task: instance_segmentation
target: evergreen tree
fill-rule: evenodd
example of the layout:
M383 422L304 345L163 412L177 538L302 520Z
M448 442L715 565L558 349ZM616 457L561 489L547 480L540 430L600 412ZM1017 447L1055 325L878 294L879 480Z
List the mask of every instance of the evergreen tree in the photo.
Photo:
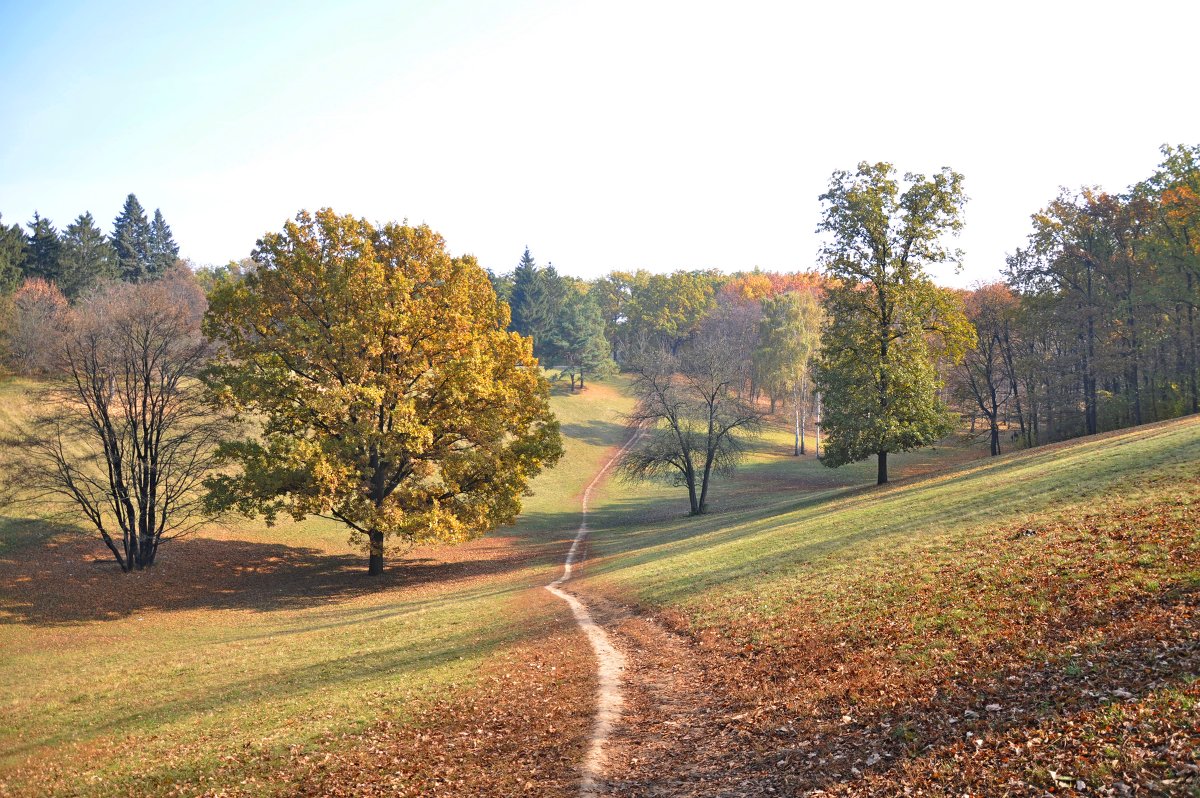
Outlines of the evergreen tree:
M141 281L150 278L154 273L150 248L152 229L144 210L135 195L131 193L126 199L122 211L115 219L112 241L117 258L118 274L121 279L127 281Z
M27 242L24 233L19 224L8 226L4 224L0 214L0 294L6 294L16 289L22 278L27 249Z
M159 209L156 208L150 230L149 245L150 267L151 275L155 277L160 276L176 264L178 260L179 248L174 239L170 228Z
M97 283L116 277L116 255L108 239L96 225L91 213L83 213L65 229L62 240L62 266L59 287L68 298L75 298Z
M534 259L527 246L513 274L510 301L511 314L510 329L524 336L531 336L533 328L544 314L540 301L541 294L539 282L539 272Z
M487 269L487 275L498 298L502 301L511 306L513 283L513 279L511 275L507 274L497 274L490 269Z
M605 322L599 306L590 295L575 289L570 290L564 302L555 339L557 361L560 367L560 377L567 376L571 379L571 390L575 391L577 378L580 390L584 387L585 376L601 376L615 371L616 365L611 356L611 347L605 336Z
M511 313L510 329L533 339L535 356L544 361L554 361L560 346L557 338L559 318L567 295L568 286L552 265L539 269L527 247L513 274L510 305Z
M923 266L955 259L957 253L941 244L942 235L961 230L961 210L965 200L961 175L946 169L930 177L908 174L903 192L892 165L860 163L856 173L836 171L822 200L826 207L819 229L830 237L822 251L825 269L833 284L828 295L829 317L817 366L817 386L827 402L822 424L828 436L823 463L831 468L877 456L879 485L888 482L887 455L930 445L951 431L953 416L938 394L942 385L936 365L940 357L956 362L974 341L974 332L954 294L933 284Z
M59 283L61 279L61 268L62 244L58 232L50 220L35 213L32 221L27 224L29 230L25 262L23 268L25 278L40 278L50 282Z
M552 264L548 264L546 268L539 271L537 283L538 293L536 305L540 311L532 321L531 333L534 339L534 351L536 356L548 365L556 365L560 363L567 343L561 337L563 316L568 296L573 291L566 278L560 275Z

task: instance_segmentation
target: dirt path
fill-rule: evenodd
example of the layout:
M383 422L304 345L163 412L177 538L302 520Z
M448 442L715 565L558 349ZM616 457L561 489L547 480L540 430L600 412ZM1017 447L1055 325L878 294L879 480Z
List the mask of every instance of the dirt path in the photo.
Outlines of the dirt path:
M587 515L589 498L593 489L619 459L642 436L640 431L635 434L604 464L584 490L582 498L581 522L565 560L562 575L546 586L547 590L567 603L570 607L578 624L589 640L597 657L598 675L597 708L593 727L582 768L580 796L587 798L603 794L597 791L602 778L605 759L605 745L622 711L621 674L626 664L623 655L611 642L604 630L593 618L588 608L579 598L563 589L563 585L571 579L573 566L582 559L588 535Z

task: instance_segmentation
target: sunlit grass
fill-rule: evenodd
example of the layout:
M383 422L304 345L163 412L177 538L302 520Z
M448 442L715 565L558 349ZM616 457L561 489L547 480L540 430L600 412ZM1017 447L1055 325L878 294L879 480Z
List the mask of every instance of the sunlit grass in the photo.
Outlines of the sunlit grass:
M876 489L862 467L822 474L814 461L798 464L789 471L796 488L780 491L781 467L760 452L743 472L728 509L697 518L661 511L667 491L652 491L648 497L621 495L611 485L600 508L589 579L649 607L683 609L700 625L721 625L750 611L768 625L771 618L811 599L837 600L845 613L869 613L895 599L887 590L901 591L924 578L919 571L929 565L958 555L965 541L983 539L998 530L1086 512L1102 499L1115 497L1132 508L1173 491L1176 480L1200 476L1200 419L1192 418L994 459L979 459ZM631 527L626 519L639 515L655 519L653 523ZM998 557L1013 543L993 540ZM948 610L937 622L954 624ZM953 453L943 453L948 464L958 457ZM863 591L872 584L879 586L877 593Z
M25 565L65 546L75 553L55 578L98 580L100 588L88 594L139 608L114 619L90 619L87 608L74 607L68 618L56 619L50 609L15 601L0 618L0 793L43 794L53 783L61 794L105 795L166 792L175 781L199 783L235 758L308 746L329 735L353 732L384 718L403 719L414 705L469 688L483 663L517 643L535 639L567 610L540 588L553 575L578 522L578 495L609 449L625 436L617 418L629 402L610 386L599 383L583 394L554 396L553 406L564 427L566 455L559 467L538 477L520 523L464 549L412 551L408 556L429 564L444 555L471 560L494 556L497 545L521 555L507 567L406 586L404 564L395 560L388 587L306 596L303 572L271 595L271 576L258 579L254 596L198 595L181 609L144 596L163 580L186 584L183 547L173 564L171 544L166 544L153 573L122 575L106 563L107 553L98 540L80 547L80 533L56 531L22 517L6 517L0 530L0 584L13 600L29 571ZM199 533L214 546L281 547L303 564L341 557L324 577L353 586L366 561L336 524L320 520L274 525L242 520ZM0 429L27 416L29 382L0 382ZM128 751L136 751L138 767L129 768Z

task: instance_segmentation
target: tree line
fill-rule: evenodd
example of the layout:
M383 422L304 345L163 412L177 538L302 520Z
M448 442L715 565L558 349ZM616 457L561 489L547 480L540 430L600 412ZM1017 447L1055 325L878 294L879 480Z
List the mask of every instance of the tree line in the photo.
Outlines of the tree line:
M149 217L135 195L129 194L109 234L101 230L90 212L84 212L60 232L51 220L35 212L24 231L19 224L7 225L0 216L0 293L12 292L26 279L40 279L53 284L69 299L73 299L99 283L110 280L141 281L161 276L177 262L180 253L170 228L159 208Z
M33 219L24 226L6 224L0 217L0 321L4 322L0 353L11 369L30 374L46 366L44 339L55 332L54 321L71 302L75 302L113 282L145 282L163 277L179 263L179 247L160 209L156 209L150 218L134 194L129 194L108 235L101 230L90 212L83 213L60 232L51 220L35 212Z
M266 517L322 515L340 521L365 543L372 575L382 572L385 546L463 540L515 519L530 479L562 456L558 427L550 411L548 373L569 380L572 393L615 367L629 373L637 405L628 420L642 430L619 466L630 479L665 479L687 489L691 513L705 513L713 476L734 468L767 416L783 408L795 432L794 455L806 454L808 429L820 435L815 454L829 467L875 458L878 483L888 482L888 455L936 443L968 417L984 421L994 455L1005 438L1022 447L1198 411L1196 308L1200 290L1200 148L1168 147L1156 173L1119 196L1092 189L1062 193L1035 215L1029 241L1008 258L1004 281L961 292L933 284L928 268L962 259L950 241L962 227L964 179L950 168L924 176L869 162L833 173L821 201L819 270L790 272L616 272L587 282L538 265L528 248L508 275L484 271L472 256L451 256L431 229L302 211L279 232L263 235L249 259L200 274L178 266L178 251L159 212L151 223L131 194L111 236L79 236L86 214L62 236L38 216L23 230L5 227L4 251L24 282L9 296L4 334L11 363L41 378L34 417L5 444L2 489L92 525L125 571L153 565L160 543L227 511ZM67 290L83 238L94 239L90 288Z
M953 376L953 385L966 410L987 424L994 454L999 452L1002 426L1013 443L1029 446L1200 412L1200 362L1197 338L1197 307L1200 302L1200 146L1163 147L1163 160L1154 173L1123 192L1109 193L1094 187L1062 191L1032 217L1032 229L1025 244L1007 258L1003 281L981 287L964 296L970 317L979 332L979 344Z

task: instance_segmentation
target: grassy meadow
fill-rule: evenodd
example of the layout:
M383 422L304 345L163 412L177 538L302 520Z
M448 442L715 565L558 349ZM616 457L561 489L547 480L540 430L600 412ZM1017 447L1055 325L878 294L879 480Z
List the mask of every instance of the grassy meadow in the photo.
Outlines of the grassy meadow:
M614 761L626 784L661 787L666 774L699 773L700 795L756 784L777 794L893 794L906 788L934 794L1044 794L1064 787L1122 794L1112 784L1150 785L1147 794L1174 794L1200 739L1196 605L1200 584L1200 419L1189 418L994 458L964 437L892 459L893 485L875 487L873 462L827 470L811 454L795 458L786 419L769 426L735 476L714 482L710 515L689 518L682 488L609 479L593 494L589 554L575 588L599 607L632 606L676 636L701 708L674 744L672 726L651 730L665 752ZM365 560L335 524L234 522L167 546L152 572L121 576L98 540L23 516L0 517L0 795L278 795L571 794L589 727L595 676L590 650L562 605L545 591L578 524L579 493L626 434L619 416L632 406L620 377L553 400L568 450L558 468L539 477L518 524L461 547L416 550L391 561L382 582L365 578ZM0 383L0 428L26 414L27 383Z
M598 383L582 395L556 394L552 404L563 426L567 451L561 466L538 478L519 524L462 547L413 550L391 561L382 582L365 577L365 554L349 547L345 530L322 520L276 525L237 520L164 545L158 564L148 572L122 575L99 539L17 514L0 520L0 795L265 794L326 790L325 782L301 783L304 757L362 747L364 739L382 739L381 722L400 728L443 725L456 704L470 702L485 680L509 679L504 671L542 662L547 692L579 660L571 689L583 696L581 707L563 709L564 742L543 741L548 762L514 761L512 779L570 783L590 716L590 649L575 631L566 608L539 587L550 580L578 523L578 495L609 450L624 437L617 416L629 402L611 387ZM385 764L378 776L400 793L428 791L441 774L437 761L423 762L419 750ZM0 383L0 426L10 427L28 412L28 383ZM483 777L467 762L447 766L468 780Z

